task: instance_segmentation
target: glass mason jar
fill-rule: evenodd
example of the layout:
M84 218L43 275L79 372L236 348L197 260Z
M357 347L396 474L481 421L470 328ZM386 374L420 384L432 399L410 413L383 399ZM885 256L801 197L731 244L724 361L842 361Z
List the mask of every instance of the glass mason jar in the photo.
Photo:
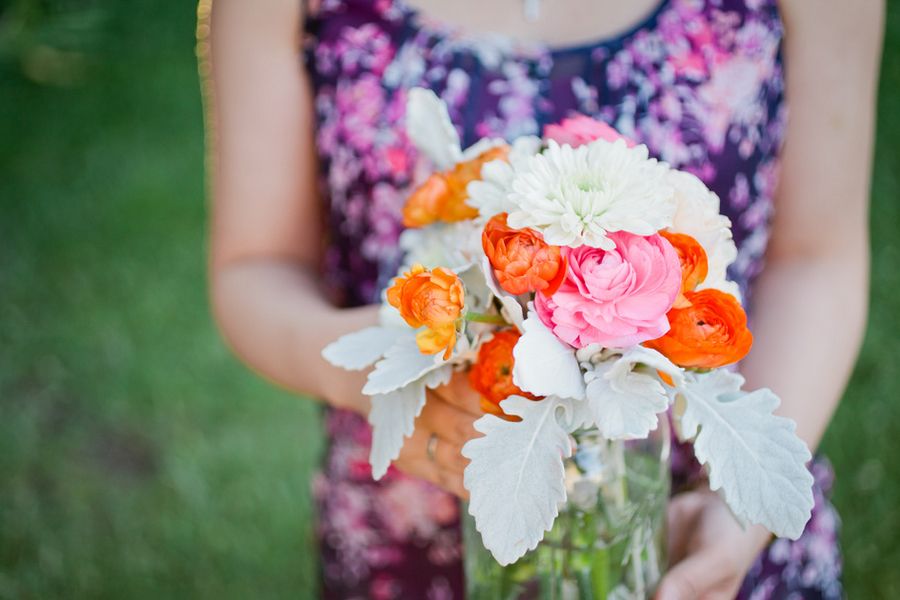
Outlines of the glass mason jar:
M646 440L612 441L604 439L596 429L577 431L572 436L574 455L565 461L567 500L560 508L558 519L538 546L511 565L502 568L484 547L472 517L464 510L463 523L467 600L522 600L526 599L581 600L644 600L652 595L666 564L665 515L670 486L669 458L671 443L668 419L663 416L658 427Z

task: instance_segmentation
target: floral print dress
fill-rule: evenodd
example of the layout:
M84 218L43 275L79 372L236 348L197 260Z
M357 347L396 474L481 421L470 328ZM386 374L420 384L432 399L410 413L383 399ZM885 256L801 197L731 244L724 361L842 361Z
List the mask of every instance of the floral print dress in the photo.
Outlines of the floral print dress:
M432 21L399 0L323 0L306 20L306 64L314 85L318 149L327 224L323 278L336 303L347 306L376 302L400 263L401 208L409 191L429 174L430 168L404 134L404 109L410 87L431 87L446 103L465 145L487 136L509 138L540 133L542 127L576 111L602 120L648 147L652 155L699 176L721 198L723 212L731 218L739 256L729 272L749 301L753 278L762 270L786 118L781 44L783 28L774 0L663 0L651 14L625 33L592 43L560 48L467 32ZM371 432L363 418L345 411L329 410L326 419L330 445L314 488L319 506L324 598L437 599L463 598L459 504L451 495L392 470L379 482L372 481L367 458ZM814 515L799 541L775 540L759 557L742 586L739 598L841 598L840 557L836 536L839 520L827 497L833 474L823 458L810 465L816 481ZM690 484L701 472L688 448L679 446L672 463L676 487Z

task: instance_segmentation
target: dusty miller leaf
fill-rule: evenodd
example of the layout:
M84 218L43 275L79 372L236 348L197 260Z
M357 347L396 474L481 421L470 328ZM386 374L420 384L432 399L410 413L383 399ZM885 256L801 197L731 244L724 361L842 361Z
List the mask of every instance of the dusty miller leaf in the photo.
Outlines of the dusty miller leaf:
M812 457L806 446L795 434L795 422L773 414L779 403L777 396L765 388L748 393L739 391L744 381L742 376L719 369L707 374L690 376L681 392L685 400L684 412L680 419L683 438L694 438L694 451L699 461L708 467L711 490L721 490L729 506L739 519L761 524L776 535L795 539L799 537L810 517L813 501L812 489L813 479L805 464Z
M371 365L382 356L394 343L403 330L399 329L375 326L366 328L343 336L323 349L322 356L333 365L349 370L361 370Z
M444 362L440 353L435 355L422 354L416 343L414 331L410 330L402 333L384 355L382 359L377 362L373 371L369 374L362 392L367 395L385 394L401 388L418 379L424 374L441 366Z
M471 461L464 471L464 484L470 493L469 512L473 516L485 546L502 566L510 564L535 547L551 527L558 514L558 507L565 499L563 459L571 455L572 449L567 432L558 421L558 412L570 410L572 401L553 397L535 401L512 395L500 403L506 414L519 416L522 421L512 422L487 414L475 422L475 428L485 435L467 442L461 453Z

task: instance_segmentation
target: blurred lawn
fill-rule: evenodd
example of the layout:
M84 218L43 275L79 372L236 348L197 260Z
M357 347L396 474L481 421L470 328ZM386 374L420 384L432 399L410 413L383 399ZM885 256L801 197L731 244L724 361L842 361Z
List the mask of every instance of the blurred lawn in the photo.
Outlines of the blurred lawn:
M191 2L144 0L112 2L53 2L62 12L47 14L17 49L9 40L0 67L0 385L0 583L1 598L262 598L312 596L315 566L311 542L309 479L320 449L319 417L313 404L273 389L243 368L222 345L210 320L205 292L205 256L202 121L193 48L194 8ZM74 62L85 78L76 85L59 87L57 76ZM65 53L48 52L43 44L59 41ZM28 78L51 81L40 86Z
M237 364L218 339L208 313L204 285L204 225L202 124L193 48L194 6L184 1L19 0L0 7L0 230L0 598L311 597L314 593L315 556L312 549L308 481L322 445L315 406L269 387ZM900 409L897 358L900 353L900 113L900 4L892 3L883 71L873 208L873 298L869 334L854 380L823 445L839 472L835 498L843 516L847 587L851 598L900 598Z

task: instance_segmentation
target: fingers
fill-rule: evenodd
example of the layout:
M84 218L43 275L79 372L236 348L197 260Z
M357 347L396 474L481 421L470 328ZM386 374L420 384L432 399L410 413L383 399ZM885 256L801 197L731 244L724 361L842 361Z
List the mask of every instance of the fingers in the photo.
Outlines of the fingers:
M462 445L479 434L473 427L473 422L484 414L480 407L480 396L471 389L466 376L462 373L455 373L448 384L434 390L428 390L428 400L416 422L413 435L406 440L396 464L400 469L409 474L427 480L464 499L469 497L463 485L463 472L468 463L461 453ZM433 432L437 437L437 443L433 447L433 457L428 457L428 445Z
M439 467L455 474L462 474L469 461L461 454L461 446L453 444L439 438L436 444L435 453L435 461Z
M483 412L480 407L480 395L472 389L466 376L462 373L455 373L449 383L432 391L445 402L477 418L483 416Z
M701 552L689 556L674 566L663 578L658 588L655 600L696 600L702 598L706 600L715 600L731 598L737 590L726 592L726 588L731 587L725 585L730 577L730 570L722 562L717 554L713 552Z
M460 446L444 439L438 438L434 451L434 458L428 457L428 445L433 432L428 428L417 425L412 436L406 440L395 465L406 474L425 480L463 499L468 499L468 494L463 485L463 471L468 461L460 453Z
M445 401L439 397L432 397L427 402L416 424L417 430L422 428L434 432L442 439L460 447L478 434L472 425L476 417Z
M669 502L667 515L668 547L669 563L675 564L682 560L688 550L688 542L697 525L697 521L704 503L703 495L695 492L686 492L674 496Z
M445 469L438 469L438 476L437 485L446 491L451 493L464 500L468 500L469 496L468 491L464 488L463 481L463 477L461 472L452 472Z

